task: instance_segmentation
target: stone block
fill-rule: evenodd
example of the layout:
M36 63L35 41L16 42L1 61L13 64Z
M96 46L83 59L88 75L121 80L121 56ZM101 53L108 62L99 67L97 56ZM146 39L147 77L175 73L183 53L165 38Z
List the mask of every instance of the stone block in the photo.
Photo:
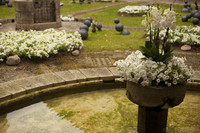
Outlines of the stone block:
M92 68L87 68L89 69L79 69L82 74L86 76L85 77L89 80L96 80L100 79L98 73L97 75L97 71L96 73Z
M87 79L87 77L78 70L69 70L70 73L75 77L77 81L86 81Z
M41 84L35 80L32 80L32 77L29 77L25 79L21 79L13 81L14 82L16 83L14 84L18 84L18 85L26 90L26 93L29 93L33 91L34 90L35 91L39 89L42 85L43 84Z
M108 68L110 71L114 76L114 78L119 78L120 77L119 72L118 72L116 67L110 67Z
M1 83L0 85L0 102L4 102L3 101L11 99L11 93L10 93L4 89L4 87Z
M34 9L32 0L26 1L28 0L15 0L15 11L18 11L16 12L21 11L33 11Z
M54 83L50 81L50 80L45 77L41 75L37 75L39 76L30 77L29 80L32 82L41 84L40 85L40 86L36 88L29 89L29 92L31 92L39 90L50 87L53 87Z
M114 75L105 67L103 68L93 68L94 71L97 72L98 76L102 79L104 80L102 81L114 81Z
M3 83L3 87L2 88L8 92L12 94L12 98L18 97L23 95L26 94L26 90L22 87L16 82L12 81L8 82Z
M56 74L52 73L47 73L49 74L43 74L39 76L43 78L44 78L51 82L52 85L53 83L53 86L62 85L66 84L65 83L65 80Z
M77 82L77 80L75 76L73 74L68 71L62 71L58 72L55 72L55 74L61 77L65 82L66 83L73 83Z
M192 81L196 82L200 82L200 71L195 71L194 70L193 75L191 79Z

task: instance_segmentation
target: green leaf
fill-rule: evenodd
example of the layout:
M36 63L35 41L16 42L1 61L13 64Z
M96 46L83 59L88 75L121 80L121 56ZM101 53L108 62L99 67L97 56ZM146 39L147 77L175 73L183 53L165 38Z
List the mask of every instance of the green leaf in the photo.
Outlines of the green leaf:
M147 40L145 42L145 46L148 50L149 49L152 47L151 41Z

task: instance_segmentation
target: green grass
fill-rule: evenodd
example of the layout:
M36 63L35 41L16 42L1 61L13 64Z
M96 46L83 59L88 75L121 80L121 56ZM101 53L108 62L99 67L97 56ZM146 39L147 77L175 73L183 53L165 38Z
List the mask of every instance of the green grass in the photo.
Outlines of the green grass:
M114 20L115 18L119 18L120 19L120 23L121 23L126 26L133 26L142 27L141 22L143 19L143 17L122 17L117 15L118 10L123 7L126 7L124 6L118 6L120 7L116 7L108 9L101 11L91 13L82 15L79 17L83 17L83 18L91 16L89 17L91 17L95 20L96 20L104 25L115 25ZM133 5L139 5L143 3L136 3L134 4L130 4Z
M10 18L14 18L15 17L15 13L14 2L12 2L13 7L11 8L7 7L7 5L0 5L0 19Z
M142 38L145 33L144 31L130 31L131 33L131 35L126 36L120 35L120 33L114 30L104 30L100 32L93 33L90 31L89 30L89 35L88 39L83 42L84 44L84 50L89 51L93 51L110 50L134 50L140 48L138 47L144 45L146 39Z
M122 1L120 1L116 3L110 2L92 2L91 4L87 4L87 1L83 2L85 3L83 4L82 5L78 3L80 1L76 0L77 3L76 4L72 4L71 1L73 0L61 0L59 1L65 4L63 5L65 6L61 7L61 15L64 15L78 12L92 9L105 6L116 4L120 3Z
M122 17L117 15L118 10L123 7L126 7L124 6L119 6L114 8L108 9L101 11L90 13L79 16L84 18L89 16L101 23L105 25L115 25L114 20L115 18L119 18L121 23L126 26L133 26L140 27L144 27L141 23L144 18L142 17ZM181 21L182 16L188 14L186 13L182 13L181 10L184 7L181 5L174 5L174 9L177 13L177 20L175 24L180 26L185 25L190 26L188 25L193 25L191 21L193 20L191 19L187 22L186 23ZM160 6L162 9L166 9L170 7L169 6L168 4L160 4ZM133 5L140 5L143 3L133 3L135 4L130 4ZM194 10L194 7L193 8Z
M91 4L87 4L87 2L86 0L84 4L82 4L82 5L78 3L80 1L76 0L77 3L75 4L71 3L72 0L60 0L60 2L64 3L64 6L61 7L61 15L65 15L78 12L92 9L105 6L121 3L123 1L116 2L118 3L106 2L92 2ZM8 8L7 5L1 5L0 8L0 19L10 18L14 18L15 17L15 13L14 2L12 2L13 6L12 8Z

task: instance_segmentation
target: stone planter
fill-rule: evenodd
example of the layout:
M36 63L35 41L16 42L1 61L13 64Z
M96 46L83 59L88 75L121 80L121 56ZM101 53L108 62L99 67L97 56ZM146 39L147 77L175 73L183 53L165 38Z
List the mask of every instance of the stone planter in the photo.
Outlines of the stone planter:
M151 87L153 86L147 87L143 87L142 85L127 81L127 93L126 93L129 100L139 105L138 110L138 125L137 129L138 133L166 133L167 127L166 129L167 122L168 108L170 108L179 105L183 100L185 96L186 91L186 87L180 85L169 87L165 86Z
M186 91L186 87L180 85L169 87L165 86L151 87L153 86L147 87L143 87L142 85L127 81L127 96L132 102L137 104L141 106L149 107L154 108L158 107L165 108L168 106L169 107L173 107L179 105L183 100L185 96Z

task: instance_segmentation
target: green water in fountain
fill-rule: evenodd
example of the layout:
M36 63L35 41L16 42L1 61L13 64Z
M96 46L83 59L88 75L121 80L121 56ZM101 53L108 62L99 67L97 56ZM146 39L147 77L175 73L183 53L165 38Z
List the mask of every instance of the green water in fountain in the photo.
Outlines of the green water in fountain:
M124 89L113 89L109 90L105 90L89 92L82 93L64 96L48 100L35 104L29 106L7 114L0 117L0 133L28 133L32 132L37 133L83 133L119 133L136 132L137 128L137 105L130 102L126 97ZM184 102L180 105L174 108L169 109L168 118L168 124L167 133L200 133L200 92L187 92Z

